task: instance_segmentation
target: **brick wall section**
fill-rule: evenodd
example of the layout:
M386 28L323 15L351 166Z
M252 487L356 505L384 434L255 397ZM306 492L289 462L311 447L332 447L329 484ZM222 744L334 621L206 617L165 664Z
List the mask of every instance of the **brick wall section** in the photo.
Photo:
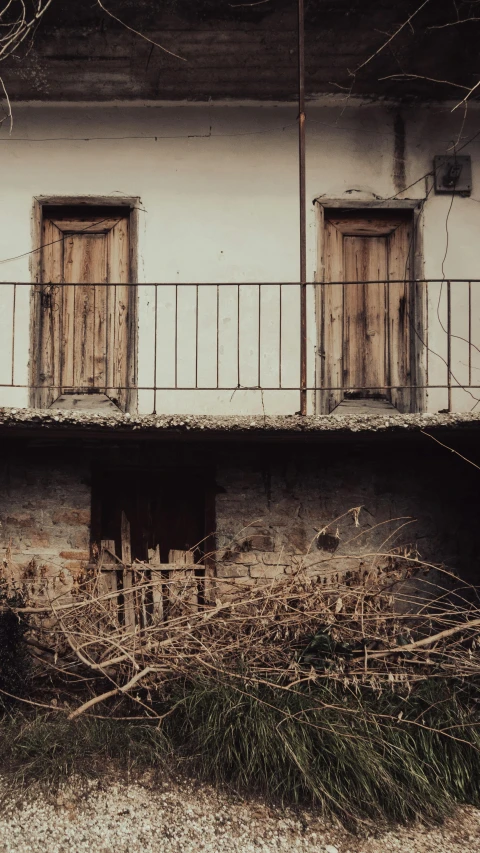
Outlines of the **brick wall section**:
M89 560L90 530L90 487L88 483L89 470L85 464L47 454L40 449L37 454L3 463L0 468L0 547L8 560L8 570L17 582L24 583L33 597L40 599L45 595L56 597L71 591L74 581Z
M423 560L446 564L464 571L474 563L476 525L472 523L469 493L473 486L463 480L461 494L447 478L449 459L443 468L427 455L399 454L397 449L359 451L339 446L330 446L328 452L274 454L260 461L251 455L231 462L226 459L217 468L217 483L223 490L217 497L217 519L218 577L228 580L224 589L231 588L231 578L246 586L289 573L297 567L304 566L313 574L329 577L362 566L365 572L386 562L380 555L394 548L418 553Z
M402 449L389 443L357 447L348 442L301 448L284 445L255 449L233 445L209 451L209 459L215 472L218 588L230 589L233 581L242 589L289 573L301 565L320 576L333 576L358 567L361 558L365 572L383 562L381 554L393 548L418 549L421 559L454 567L476 582L480 531L477 519L478 471L425 440L420 450ZM90 478L96 457L75 449L40 448L5 452L0 464L0 556L8 556L8 566L19 581L27 583L35 596L68 594L89 558L91 488ZM177 465L171 448L161 443L145 451L154 459ZM191 447L191 456L196 459L200 450ZM118 463L126 457L122 447ZM474 450L461 448L470 457ZM109 451L102 449L102 459Z

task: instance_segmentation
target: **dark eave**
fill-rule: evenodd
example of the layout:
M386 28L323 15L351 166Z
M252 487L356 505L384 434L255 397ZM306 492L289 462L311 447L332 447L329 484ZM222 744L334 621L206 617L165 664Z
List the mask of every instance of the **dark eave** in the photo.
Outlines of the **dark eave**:
M55 0L35 33L32 45L24 44L16 56L1 64L2 76L12 101L38 100L59 101L256 99L282 101L295 99L297 92L297 23L296 0L267 0L257 6L238 4L224 0L104 0L106 6L127 24L187 60L175 59L106 15L93 1ZM477 82L479 22L437 30L433 28L456 18L453 0L434 0L376 56L376 52L417 7L409 0L306 0L306 88L308 96L331 93L403 99L458 98ZM373 56L356 74L352 73ZM390 75L408 74L400 79Z

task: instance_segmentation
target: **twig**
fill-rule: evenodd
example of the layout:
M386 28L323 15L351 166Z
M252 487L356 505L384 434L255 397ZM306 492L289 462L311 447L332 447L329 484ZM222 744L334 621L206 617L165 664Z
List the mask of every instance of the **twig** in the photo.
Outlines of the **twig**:
M131 27L106 8L101 0L97 0L97 3L102 10L110 17L119 23L125 28L154 46L157 47L164 52L182 61L187 61L186 58L179 55L151 39L141 32Z
M69 715L68 719L70 720L74 719L93 706L112 697L121 693L126 694L142 679L151 672L158 671L158 668L149 666L138 673L126 684L113 689L93 698L86 702Z
M461 454L456 450L443 443L433 435L429 433L424 430L421 430L422 433L433 440L438 444L456 455L464 461L476 468L480 471L480 466L475 463L471 460Z
M410 24L413 19L431 0L425 0L394 33L371 55L352 72L353 76L354 76L369 63L392 42L403 29Z
M447 629L436 634L411 643L382 650L374 651L369 653L369 658L378 658L386 655L395 654L399 652L407 652L417 648L428 646L462 631L480 627L480 618L467 623L463 623L450 629Z

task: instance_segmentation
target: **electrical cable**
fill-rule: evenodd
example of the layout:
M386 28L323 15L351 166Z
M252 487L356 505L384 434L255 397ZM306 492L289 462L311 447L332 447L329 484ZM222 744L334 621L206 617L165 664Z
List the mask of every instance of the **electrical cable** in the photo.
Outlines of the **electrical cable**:
M68 142L114 141L134 140L141 141L178 140L201 139L236 138L246 136L254 136L282 132L292 127L297 127L297 122L296 121L273 128L253 131L246 131L238 133L212 134L211 132L204 134L141 135L74 137L43 137L37 138L8 136L10 137L0 138L0 143L17 142L36 143L59 142L57 141Z

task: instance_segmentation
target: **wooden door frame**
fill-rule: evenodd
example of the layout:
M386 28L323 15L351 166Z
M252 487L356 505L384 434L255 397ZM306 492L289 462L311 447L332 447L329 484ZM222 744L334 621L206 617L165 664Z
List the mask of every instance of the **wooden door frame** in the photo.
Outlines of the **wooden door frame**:
M30 259L30 268L32 283L30 302L30 324L29 337L30 345L29 374L30 386L29 403L32 408L37 408L36 384L38 369L38 349L36 345L36 331L39 327L40 300L35 298L36 289L42 282L42 255L41 250L44 209L48 207L84 207L86 211L100 207L125 208L129 218L129 259L131 284L136 284L138 280L138 236L139 230L138 213L141 203L140 197L94 196L44 195L34 197L32 215L32 239L33 249ZM128 373L135 378L128 396L127 411L133 413L137 410L138 358L137 333L138 321L138 308L135 288L132 292L134 296L130 307L131 311L128 351L129 366Z
M391 212L411 211L413 234L412 261L412 276L415 282L422 282L424 266L423 261L423 207L426 199L388 200L347 200L335 198L319 197L314 200L317 219L317 268L314 281L320 285L325 284L325 262L324 258L325 240L325 215L330 212L355 211L360 215L364 212L366 216L373 210ZM426 392L426 337L427 333L425 322L427 312L425 287L421 283L412 285L410 297L410 309L413 320L413 333L410 337L410 365L412 381L412 391L410 401L410 412L421 412L425 410ZM319 414L329 414L325 407L326 395L322 393L322 379L324 371L324 360L322 336L324 309L324 288L320 286L315 288L316 335L315 382L317 390L315 394L315 411Z

